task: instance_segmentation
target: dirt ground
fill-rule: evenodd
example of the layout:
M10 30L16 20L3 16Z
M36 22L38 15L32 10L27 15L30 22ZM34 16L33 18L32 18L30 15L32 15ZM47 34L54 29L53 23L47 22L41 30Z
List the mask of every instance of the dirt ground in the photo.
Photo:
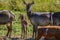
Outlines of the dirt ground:
M0 37L0 40L35 40L32 38L25 39L17 38L12 38L4 37Z
M32 35L27 35L27 39L23 39L19 36L21 35L17 36L16 36L9 38L4 36L0 36L0 40L35 40L30 36Z
M0 37L0 40L36 40L32 38L23 39L19 38L12 38L4 37ZM47 39L50 40L56 40L54 39ZM44 40L44 38L39 39L42 40Z

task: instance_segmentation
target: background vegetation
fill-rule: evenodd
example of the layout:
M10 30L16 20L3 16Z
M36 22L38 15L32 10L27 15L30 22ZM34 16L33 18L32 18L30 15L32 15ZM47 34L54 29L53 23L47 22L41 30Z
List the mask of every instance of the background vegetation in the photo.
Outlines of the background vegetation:
M29 21L28 17L27 17L25 8L26 8L22 1L23 0L0 0L0 10L9 10L13 11L13 12L15 15L15 19L13 23L13 27L12 36L20 35L21 33L21 24L19 18L18 20L19 14L23 14L28 23L28 33L31 34L32 30L32 26L30 22ZM31 10L37 12L43 12L47 11L47 12L51 10L51 11L56 12L56 11L60 11L60 0L34 0L34 5L31 6ZM6 26L1 25L0 30L0 35L5 35L7 31L7 30ZM31 0L24 0L28 3L31 3L33 1ZM3 32L3 33L2 34L2 32Z

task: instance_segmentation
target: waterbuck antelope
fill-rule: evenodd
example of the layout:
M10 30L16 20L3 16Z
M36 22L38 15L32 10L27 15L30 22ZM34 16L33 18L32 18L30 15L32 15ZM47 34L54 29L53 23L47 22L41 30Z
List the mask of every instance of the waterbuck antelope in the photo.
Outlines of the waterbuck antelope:
M8 31L6 35L6 36L10 37L12 30L12 21L14 20L15 16L12 12L13 11L5 10L1 10L0 13L0 25L8 24L10 25L7 25Z
M30 20L30 21L33 26L33 36L31 36L36 38L38 26L45 26L50 24L51 22L51 13L49 12L32 12L31 9L31 5L35 3L34 2L33 0L32 3L26 3L25 0L23 0L23 2L26 6L27 15Z
M23 14L20 14L19 19L21 19L21 23L22 27L21 26L22 31L21 29L22 34L21 32L21 39L22 37L25 38L26 37L27 39L27 22L24 18Z
M53 25L56 26L60 26L60 12L54 12L53 16L52 14L53 20Z
M47 40L50 39L59 40L60 40L60 27L58 26L49 26L51 27L40 28L38 29L38 33L36 39L36 40L40 40L42 36ZM56 39L54 39L54 38L55 38Z

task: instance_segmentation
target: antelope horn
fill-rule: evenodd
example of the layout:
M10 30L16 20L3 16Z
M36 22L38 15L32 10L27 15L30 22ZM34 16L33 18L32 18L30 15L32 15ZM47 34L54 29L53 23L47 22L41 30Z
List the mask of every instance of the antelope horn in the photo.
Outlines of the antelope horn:
M34 0L33 0L31 4L34 4Z
M22 3L27 4L25 1L25 0L22 1L24 2Z

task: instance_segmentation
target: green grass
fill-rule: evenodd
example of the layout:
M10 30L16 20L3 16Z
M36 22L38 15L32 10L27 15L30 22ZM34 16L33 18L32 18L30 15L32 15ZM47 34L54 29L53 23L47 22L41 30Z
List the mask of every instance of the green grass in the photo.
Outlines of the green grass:
M13 11L14 14L15 12L15 21L14 19L12 30L13 28L12 35L16 35L21 34L21 23L18 18L19 18L19 14L23 14L24 16L25 18L26 16L26 20L28 21L28 34L32 34L32 26L30 22L29 21L28 17L27 17L25 9L26 9L25 5L23 4L22 0L17 0L16 3L16 4L11 3L9 0L0 0L0 10L9 10ZM51 11L49 10L54 11L60 11L60 2L59 4L60 0L34 0L34 3L31 7L31 9L34 13L34 11L36 12L40 12ZM7 31L7 27L2 26L4 27L2 27L1 25L0 30L0 35L5 35ZM14 5L13 8L10 6ZM27 2L28 4L28 0L26 0ZM16 8L17 11L15 11ZM31 2L30 0L29 2ZM13 1L14 3L14 0ZM18 12L18 10L19 10L19 11Z

